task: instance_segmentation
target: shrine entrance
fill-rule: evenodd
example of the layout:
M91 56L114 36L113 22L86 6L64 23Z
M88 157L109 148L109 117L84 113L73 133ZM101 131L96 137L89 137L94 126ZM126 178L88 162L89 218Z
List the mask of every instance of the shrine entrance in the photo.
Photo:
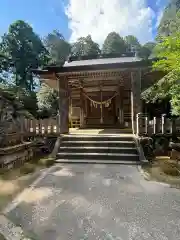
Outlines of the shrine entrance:
M104 93L98 92L97 91L97 96L92 98L85 96L86 98L86 102L87 106L86 111L86 126L88 126L88 125L92 127L93 125L98 126L98 125L101 126L103 125L108 126L114 126L118 121L118 116L116 116L116 106L115 95L117 94L113 94L113 96L108 96L103 97L103 94ZM102 99L100 99L99 95L100 97L101 95Z

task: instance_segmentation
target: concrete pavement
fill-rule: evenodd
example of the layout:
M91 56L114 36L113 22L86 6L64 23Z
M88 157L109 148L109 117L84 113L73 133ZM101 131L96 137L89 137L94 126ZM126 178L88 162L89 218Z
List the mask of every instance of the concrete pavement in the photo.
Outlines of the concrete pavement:
M29 191L25 192L17 203L7 208L6 216L14 223L22 228L26 236L33 239L64 240L68 239L77 240L87 239L90 240L98 239L107 240L168 240L175 240L180 239L180 191L161 184L147 181L143 179L136 166L96 164L62 164L54 167Z

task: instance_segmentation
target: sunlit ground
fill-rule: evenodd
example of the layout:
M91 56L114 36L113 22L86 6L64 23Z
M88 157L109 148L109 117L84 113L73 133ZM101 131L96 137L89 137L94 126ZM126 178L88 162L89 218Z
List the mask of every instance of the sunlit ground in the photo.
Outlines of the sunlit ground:
M162 182L168 183L172 185L173 186L180 188L180 165L175 161L171 160L169 156L158 156L153 163L149 166L144 167L144 171L148 173L149 173L150 177L149 180L156 180Z
M47 158L41 158L36 161L32 161L18 168L12 169L4 173L0 173L0 211L2 211L4 207L6 207L7 204L13 200L15 196L26 188L40 175L42 171L46 169L46 162ZM40 189L39 191L35 191L33 196L29 195L28 196L28 201L31 201L33 197L34 198L41 198L42 196ZM48 194L48 192L45 193Z

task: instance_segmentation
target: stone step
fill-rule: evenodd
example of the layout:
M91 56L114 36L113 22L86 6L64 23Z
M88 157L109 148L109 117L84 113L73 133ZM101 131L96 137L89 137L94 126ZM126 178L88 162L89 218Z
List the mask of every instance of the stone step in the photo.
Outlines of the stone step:
M120 147L135 147L135 142L133 141L114 141L104 140L99 141L95 140L97 141L91 140L92 141L88 140L80 140L74 141L76 140L70 141L72 140L66 141L62 140L61 145L61 146L65 147L66 146L78 147L79 146L93 146L97 147L100 146L117 147L117 146Z
M129 165L137 165L141 163L139 161L135 161L119 160L104 160L106 161L101 160L89 159L85 160L81 159L57 159L56 162L59 163L78 163L93 164L114 164Z
M63 135L61 139L63 141L126 141L124 142L130 141L134 141L134 138L131 136L125 136L121 135L123 136L115 135L80 135L78 134L74 135L76 134L72 135L74 134L71 134L67 135Z
M137 154L137 149L134 147L119 147L103 146L61 146L60 148L60 152L69 152L67 151L74 152L83 152L87 153L91 152L100 153L124 153Z
M118 160L133 161L137 161L139 160L139 156L137 154L121 153L105 153L89 152L91 153L83 152L78 153L74 152L69 152L69 151L67 152L60 152L58 153L56 158L59 159L68 159L66 160L73 159L81 159L85 160L92 159L92 158L96 160L113 160L111 161Z

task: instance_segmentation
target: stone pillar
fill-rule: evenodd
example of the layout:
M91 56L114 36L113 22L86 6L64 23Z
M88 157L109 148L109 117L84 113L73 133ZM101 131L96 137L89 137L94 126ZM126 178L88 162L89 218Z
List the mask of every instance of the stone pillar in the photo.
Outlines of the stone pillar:
M156 134L157 132L157 121L156 117L153 117L153 134Z
M133 134L137 133L136 124L135 125L136 119L136 115L142 111L141 93L141 69L138 69L138 70L131 72L131 114L132 126Z
M59 118L60 134L69 133L69 98L68 83L68 79L66 77L62 77L58 79L59 85L59 116L60 114Z
M20 130L21 138L21 142L25 141L24 140L24 130L25 118L24 117L20 117Z
M146 128L147 130L146 123L146 118L141 114L143 113L139 113L137 114L136 115L136 135L139 136L144 135L142 134L146 133ZM145 123L145 130L144 128L143 124L144 125Z
M162 114L161 119L161 133L164 134L165 134L166 130L166 114Z

